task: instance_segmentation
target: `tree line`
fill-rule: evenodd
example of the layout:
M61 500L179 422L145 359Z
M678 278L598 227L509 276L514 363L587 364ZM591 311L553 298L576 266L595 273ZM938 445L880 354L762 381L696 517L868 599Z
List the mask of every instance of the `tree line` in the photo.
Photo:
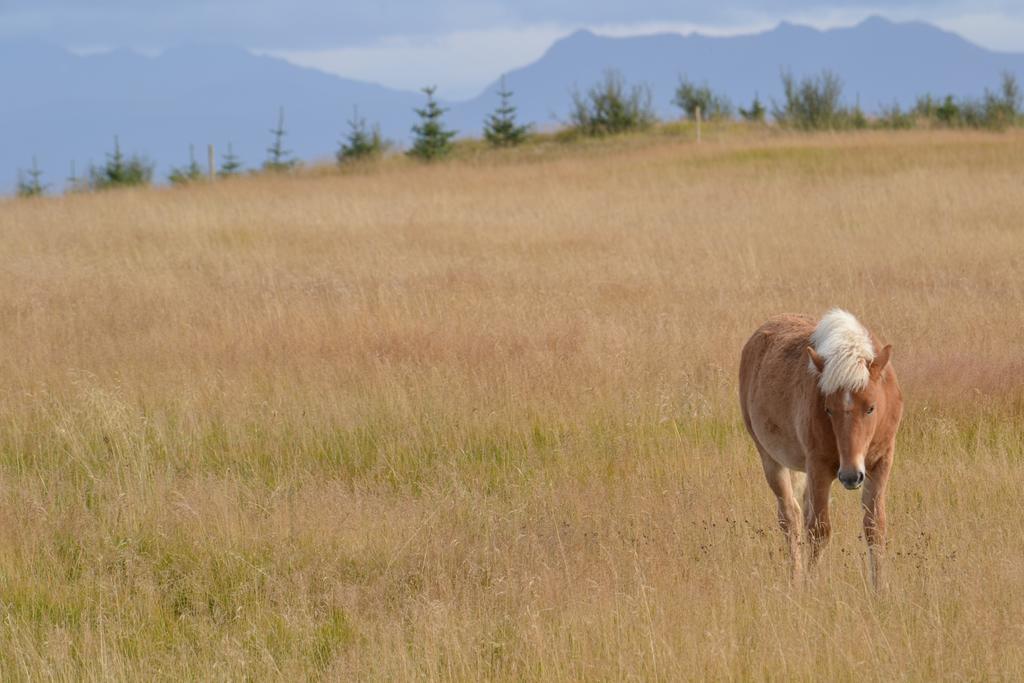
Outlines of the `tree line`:
M869 117L858 105L843 104L843 83L837 74L828 71L798 80L788 72L782 72L782 102L771 101L770 114L774 124L782 128L804 131L868 129L908 129L918 127L970 128L1000 130L1022 123L1021 93L1015 76L1004 72L998 91L985 90L982 98L919 96L913 107L905 110L896 103ZM611 70L586 91L572 90L569 117L565 125L566 137L611 135L644 129L658 123L649 86L641 84L629 85L619 73ZM739 119L754 124L768 125L769 107L756 95L747 107L735 107L727 97L714 91L707 83L697 84L682 76L672 98L684 118L718 121ZM73 166L67 182L69 191L100 190L115 187L145 185L152 182L155 164L139 155L125 156L115 135L113 149L102 166L91 166L84 177L77 177ZM448 128L443 120L446 109L435 100L436 86L424 87L425 105L414 110L419 120L412 128L413 141L406 155L425 162L440 160L452 152L457 131ZM533 136L533 124L521 123L503 76L497 94L500 102L484 122L483 139L492 148L516 147ZM348 131L335 153L339 166L382 156L392 145L381 136L379 125L369 125L356 108L347 123ZM286 147L285 110L280 108L265 159L257 171L282 172L296 167L300 162ZM40 196L48 190L35 158L30 169L18 169L17 194L24 197ZM174 184L187 184L207 178L190 147L188 165L172 168L167 180ZM229 144L216 176L227 178L246 172L243 164Z

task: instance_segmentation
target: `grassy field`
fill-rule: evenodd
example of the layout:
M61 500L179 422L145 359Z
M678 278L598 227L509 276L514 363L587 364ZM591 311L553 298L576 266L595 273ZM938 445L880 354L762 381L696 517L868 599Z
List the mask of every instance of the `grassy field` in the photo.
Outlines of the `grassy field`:
M677 137L650 135L589 145L537 147L427 167L396 160L342 174L246 179L178 190L156 189L0 203L0 679L297 679L609 680L640 679L910 680L1024 679L1024 134L923 133L720 137L698 146ZM791 589L773 503L735 398L739 349L763 318L782 311L820 313L834 304L847 307L892 344L907 403L890 492L890 591L877 597L867 583L858 496L834 487L833 541L813 582Z

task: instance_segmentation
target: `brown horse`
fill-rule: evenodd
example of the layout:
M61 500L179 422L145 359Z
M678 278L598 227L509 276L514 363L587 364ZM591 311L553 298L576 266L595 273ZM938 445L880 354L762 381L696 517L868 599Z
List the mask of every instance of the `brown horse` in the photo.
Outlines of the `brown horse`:
M808 316L787 314L770 318L752 336L743 348L740 367L740 402L745 423L760 455L766 479L777 499L779 523L788 541L793 579L801 575L799 505L793 491L799 472L806 473L805 520L811 551L810 566L816 562L831 533L828 508L830 488L835 477L850 491L864 486L862 499L871 578L875 586L881 585L881 556L884 552L886 524L885 503L886 486L893 460L896 434L902 416L902 396L891 360L892 346L883 346L852 314L836 308L817 321Z

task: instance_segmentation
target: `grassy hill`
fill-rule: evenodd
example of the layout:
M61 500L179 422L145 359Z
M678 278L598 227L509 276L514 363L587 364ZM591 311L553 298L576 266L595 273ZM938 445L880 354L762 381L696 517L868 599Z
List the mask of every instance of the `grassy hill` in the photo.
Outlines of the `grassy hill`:
M705 145L661 133L573 146L535 145L505 154L473 154L429 167L397 159L348 171L257 177L180 189L146 189L2 203L0 234L0 678L145 678L511 679L1012 679L1024 676L1023 634L1024 400L1024 259L1024 133L919 132L808 136L772 134L714 137ZM735 378L741 345L766 316L783 311L820 313L832 305L846 306L892 344L907 403L890 490L890 591L877 597L867 584L858 496L834 487L833 543L811 586L790 589L774 503L738 413Z

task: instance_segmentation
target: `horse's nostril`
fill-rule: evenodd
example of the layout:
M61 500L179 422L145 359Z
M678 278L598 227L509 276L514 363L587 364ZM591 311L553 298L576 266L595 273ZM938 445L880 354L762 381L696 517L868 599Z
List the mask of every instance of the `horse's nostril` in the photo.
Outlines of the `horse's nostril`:
M865 473L859 470L849 471L840 470L838 473L838 477L843 486L850 490L858 488L862 485L865 478Z

